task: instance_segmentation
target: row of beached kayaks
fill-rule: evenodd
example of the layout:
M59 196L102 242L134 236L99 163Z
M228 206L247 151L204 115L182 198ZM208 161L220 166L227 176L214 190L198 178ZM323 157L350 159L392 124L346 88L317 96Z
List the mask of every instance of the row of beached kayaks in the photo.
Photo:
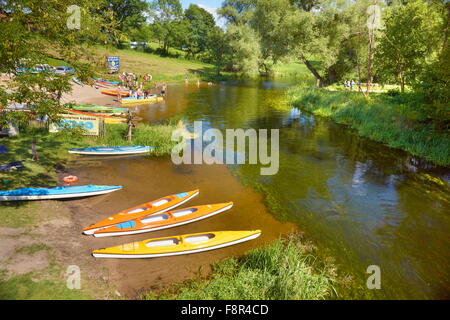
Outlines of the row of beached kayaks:
M155 231L179 226L211 217L232 208L232 202L196 206L173 210L199 194L199 190L196 190L170 195L122 211L87 227L82 230L84 234L96 237L106 237L130 235ZM92 251L92 255L97 258L151 258L195 253L222 248L257 238L261 233L260 229L252 231L215 231L149 239Z
M84 228L82 233L96 237L108 237L133 235L171 228L191 223L211 217L233 208L233 202L202 205L176 209L199 194L199 189L176 194L168 195L158 199L121 211L116 214ZM97 258L150 258L197 253L221 248L252 240L260 236L262 230L254 230L250 231L215 231L156 238L95 250L91 254ZM39 200L73 198L85 197L104 194L120 190L122 186L87 185L83 186L43 188L25 188L7 191L0 191L0 201L29 200ZM151 151L153 147L137 146L124 146L120 147L101 147L78 149L69 149L70 153L106 155L142 153Z

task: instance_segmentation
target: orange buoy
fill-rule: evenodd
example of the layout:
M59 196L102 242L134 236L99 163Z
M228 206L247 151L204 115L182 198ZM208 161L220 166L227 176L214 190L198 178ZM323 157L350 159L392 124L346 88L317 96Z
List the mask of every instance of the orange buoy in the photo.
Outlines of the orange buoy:
M70 183L74 183L74 182L78 181L78 177L77 176L69 175L71 176L67 176L63 178L63 181L70 184Z

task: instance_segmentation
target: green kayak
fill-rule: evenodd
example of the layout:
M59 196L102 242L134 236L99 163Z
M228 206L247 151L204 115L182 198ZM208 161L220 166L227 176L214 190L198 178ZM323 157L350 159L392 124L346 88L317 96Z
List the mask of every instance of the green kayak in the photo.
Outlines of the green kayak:
M73 106L70 106L70 108L75 110L84 111L106 113L123 113L127 111L129 109L125 108L111 107L96 105L77 105Z

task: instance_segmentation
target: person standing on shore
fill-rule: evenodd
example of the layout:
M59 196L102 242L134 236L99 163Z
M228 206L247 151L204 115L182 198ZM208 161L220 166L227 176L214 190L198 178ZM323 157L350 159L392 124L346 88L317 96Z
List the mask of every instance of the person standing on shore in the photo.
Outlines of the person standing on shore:
M117 98L118 102L121 102L122 100L122 91L120 86L118 86L117 91Z
M32 161L39 161L39 158L37 150L36 141L34 138L32 141L31 147L32 157Z

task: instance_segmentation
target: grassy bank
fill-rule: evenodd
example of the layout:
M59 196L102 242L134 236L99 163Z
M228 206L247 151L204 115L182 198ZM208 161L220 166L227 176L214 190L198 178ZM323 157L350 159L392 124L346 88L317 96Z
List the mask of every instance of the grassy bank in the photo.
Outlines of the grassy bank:
M325 299L331 297L334 291L333 286L335 279L333 268L321 263L315 258L314 247L302 241L299 235L292 235L288 238L278 240L267 246L253 250L240 258L228 258L213 265L212 273L206 278L193 279L189 281L172 286L160 293L148 293L142 297L147 300L158 299L192 299L196 300L215 299L229 299L233 300L254 299Z
M107 125L105 137L91 137L83 136L78 133L70 131L55 133L48 133L45 129L35 128L28 128L16 137L0 139L0 144L7 148L8 152L0 155L0 164L6 164L15 161L20 161L24 164L25 168L18 170L0 171L0 181L1 189L13 189L22 187L41 186L51 186L57 184L57 176L56 171L64 166L71 157L67 150L71 148L77 148L95 146L143 145L154 146L155 148L151 155L160 155L169 154L174 144L171 140L171 134L176 125L142 125L134 128L132 141L126 141L127 127L125 123L118 125ZM37 149L39 156L39 161L31 161L31 143L34 138L37 142Z
M338 123L347 125L356 130L357 134L384 143L390 147L402 149L414 155L422 157L436 164L446 166L450 165L450 146L449 131L436 130L428 118L429 110L418 102L414 96L410 94L391 96L387 94L372 94L368 100L359 92L332 91L316 88L299 87L289 90L289 100L293 105L317 115L330 118Z

